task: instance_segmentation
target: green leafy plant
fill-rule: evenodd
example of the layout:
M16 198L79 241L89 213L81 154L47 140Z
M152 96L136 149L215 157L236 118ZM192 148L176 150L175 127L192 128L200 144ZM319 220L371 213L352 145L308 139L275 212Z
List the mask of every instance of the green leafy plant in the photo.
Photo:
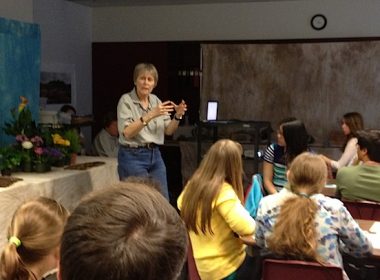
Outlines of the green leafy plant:
M68 148L69 153L78 153L81 151L81 147L80 138L78 131L75 129L71 128L71 129L64 130L62 134L63 138L69 141L70 142L70 146L69 144Z
M36 134L37 128L35 122L32 117L32 114L30 110L27 106L28 101L24 96L20 96L21 103L19 104L18 108L14 108L10 109L12 120L11 122L5 122L3 129L6 134L15 136L18 135L25 135L29 137Z
M22 158L22 155L20 151L13 145L9 145L9 146L0 147L0 170L13 169L16 167L20 166Z

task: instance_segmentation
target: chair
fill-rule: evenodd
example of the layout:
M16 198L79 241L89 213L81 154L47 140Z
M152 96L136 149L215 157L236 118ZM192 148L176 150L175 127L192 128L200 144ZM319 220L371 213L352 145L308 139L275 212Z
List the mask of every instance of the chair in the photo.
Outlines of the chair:
M200 280L200 277L195 263L191 242L189 237L189 240L187 258L188 277L188 280Z
M378 202L368 201L362 200L354 201L343 199L342 200L342 201L347 209L350 213L354 219L358 219L373 220L380 221L380 203Z
M343 270L339 267L328 265L320 265L319 263L294 260L286 260L268 259L264 259L263 267L262 280L275 280L279 279L284 280L296 280L300 279L315 280L343 280Z
M244 201L244 205L246 209L254 219L256 216L259 204L263 196L262 192L263 186L262 182L262 178L260 174L254 174L252 177L252 182L250 186L248 188L245 194Z

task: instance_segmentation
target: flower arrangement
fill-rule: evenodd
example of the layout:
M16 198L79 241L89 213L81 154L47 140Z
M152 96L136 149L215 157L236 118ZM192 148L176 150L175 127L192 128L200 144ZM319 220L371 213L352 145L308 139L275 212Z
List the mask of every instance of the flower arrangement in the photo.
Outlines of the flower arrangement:
M18 107L10 110L12 118L12 122L8 122L4 124L5 126L3 129L6 134L15 136L20 135L25 135L29 137L36 134L37 130L38 130L34 120L33 121L31 110L27 107L28 101L24 96L20 96L20 103Z
M20 97L20 105L16 108L11 109L12 121L5 124L3 128L4 132L9 135L15 136L15 143L1 149L0 154L2 162L0 169L12 162L12 167L21 166L24 171L31 171L32 166L36 172L36 165L42 165L49 166L58 162L62 162L64 159L69 160L71 154L79 152L81 147L79 135L75 129L70 127L52 128L37 127L30 111L27 106L28 101L25 97ZM8 150L14 151L10 154ZM30 165L30 168L25 168ZM56 165L61 166L62 164Z

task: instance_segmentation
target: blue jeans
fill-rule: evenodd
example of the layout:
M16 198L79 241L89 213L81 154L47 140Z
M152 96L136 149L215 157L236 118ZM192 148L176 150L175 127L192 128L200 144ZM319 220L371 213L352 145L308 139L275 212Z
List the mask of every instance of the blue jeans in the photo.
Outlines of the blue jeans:
M125 179L130 176L146 177L150 177L158 182L160 185L161 194L169 200L169 196L167 182L166 171L166 167L162 158L160 151L158 147L152 149L146 148L131 148L120 146L118 154L118 171L119 177L121 181Z

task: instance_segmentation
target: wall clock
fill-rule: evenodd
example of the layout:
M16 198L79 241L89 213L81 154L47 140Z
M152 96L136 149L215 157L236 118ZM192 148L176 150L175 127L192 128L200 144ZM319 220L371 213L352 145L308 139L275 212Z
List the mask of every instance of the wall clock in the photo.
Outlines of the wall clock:
M311 24L312 28L318 31L319 31L325 28L327 24L327 18L322 14L315 14L311 19Z

